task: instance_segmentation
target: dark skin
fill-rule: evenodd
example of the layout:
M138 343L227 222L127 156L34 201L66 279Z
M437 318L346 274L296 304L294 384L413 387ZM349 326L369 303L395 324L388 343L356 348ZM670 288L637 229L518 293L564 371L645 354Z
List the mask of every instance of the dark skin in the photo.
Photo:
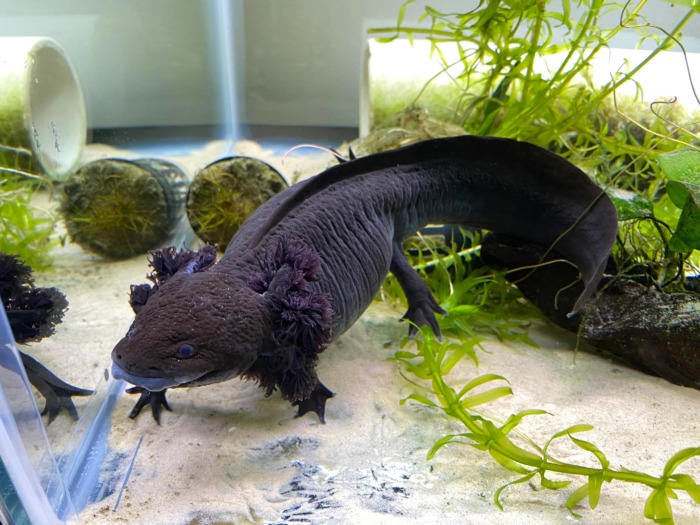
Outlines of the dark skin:
M411 268L400 248L403 239L429 223L467 224L492 230L546 247L552 246L578 268L584 288L572 307L577 312L595 290L617 232L617 216L611 201L583 172L565 160L541 148L514 140L465 136L427 141L399 149L342 163L273 197L248 219L233 238L221 260L204 272L176 273L153 292L138 313L127 335L113 350L113 374L142 388L141 406L152 405L149 397L168 388L204 385L237 377L255 379L268 395L277 390L303 413L313 411L323 420L326 400L333 394L318 380L315 369L318 356L331 342L351 326L373 300L389 270L394 273L406 293L409 308L404 318L419 326L426 324L439 334L436 313L444 313L424 283Z

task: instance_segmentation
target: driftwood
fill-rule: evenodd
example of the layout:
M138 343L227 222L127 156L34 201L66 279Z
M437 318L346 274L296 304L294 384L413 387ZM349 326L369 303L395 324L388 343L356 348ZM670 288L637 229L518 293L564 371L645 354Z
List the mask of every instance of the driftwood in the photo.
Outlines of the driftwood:
M549 263L534 269L515 270L507 276L553 323L578 334L581 340L609 353L629 365L677 384L700 389L700 293L666 293L628 279L610 278L604 280L596 296L591 300L582 313L572 317L567 317L582 288L575 268L567 262L558 262L556 253L546 254L543 248L502 236L491 235L486 237L482 245L482 257L488 265L512 269L535 265L543 260Z
M700 389L700 295L693 293L664 293L629 280L620 280L611 283L600 292L598 298L584 317L580 332L582 339L595 346L603 349L631 364L677 384Z

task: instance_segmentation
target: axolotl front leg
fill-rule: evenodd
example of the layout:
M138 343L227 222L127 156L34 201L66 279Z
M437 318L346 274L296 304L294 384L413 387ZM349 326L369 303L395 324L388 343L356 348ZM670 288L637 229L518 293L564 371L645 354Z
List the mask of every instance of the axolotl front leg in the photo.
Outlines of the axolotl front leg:
M160 391L150 391L142 387L135 386L125 390L130 394L139 394L140 396L138 400L128 416L131 419L135 419L146 405L150 406L152 415L157 424L161 425L160 418L163 408L169 411L173 411L167 402L166 395L167 388Z

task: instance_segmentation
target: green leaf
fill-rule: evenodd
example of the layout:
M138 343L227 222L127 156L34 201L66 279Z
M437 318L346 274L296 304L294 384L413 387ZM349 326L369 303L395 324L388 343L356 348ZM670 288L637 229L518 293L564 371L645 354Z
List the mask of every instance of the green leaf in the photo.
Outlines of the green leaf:
M410 399L418 402L425 405L433 407L437 407L439 406L425 396L420 394L414 393L401 400L400 404L402 405Z
M432 446L427 455L427 459L430 460L433 458L440 448L454 440L454 438L459 437L456 435L450 435L445 436L440 439Z
M562 0L562 23L566 23L570 20L571 12L571 5L570 0Z
M696 187L672 183L668 183L667 189L672 186L684 187L686 191L686 199L681 212L675 232L669 241L669 249L676 252L688 252L696 249L700 249L700 187Z
M600 473L589 476L588 484L589 488L589 493L588 493L590 508L595 509L598 504L600 496L600 493L603 481L603 470Z
M467 392L481 385L491 381L502 380L507 382L506 378L502 376L495 374L484 374L474 379L469 382L462 388L457 396L460 400Z
M488 5L482 10L476 23L474 27L480 27L489 22L493 16L498 10L500 0L488 0Z
M649 519L653 519L655 523L663 524L667 524L673 523L672 510L669 499L666 493L666 487L663 484L652 491L645 503L644 512L644 516Z
M587 451L593 453L600 462L603 468L608 468L609 463L606 457L598 448L598 447L591 443L586 441L577 439L570 435L570 438L574 444Z
M545 477L543 472L541 472L541 486L548 489L554 490L558 490L566 487L570 485L572 481L556 481L550 480Z
M546 457L547 450L551 443L556 439L566 436L576 433L589 431L595 428L591 425L585 424L579 424L570 427L554 434L547 442L544 447L543 451L543 455Z
M400 6L397 21L397 27L401 27L405 18L405 15L408 4L413 3L414 0L407 0Z
M493 440L487 443L490 448L497 448L509 458L526 465L538 466L542 463L543 458L523 448L516 445L498 428L490 421L484 419L483 424L484 432Z
M489 403L506 396L512 395L512 389L509 387L497 387L484 392L483 392L469 396L460 401L461 406L467 410L483 404Z
M521 465L493 448L489 448L489 452L494 459L502 466L510 471L521 474L530 474L534 475L536 472L526 468Z
M394 355L389 359L400 360L410 360L421 357L420 356L420 354L418 354L406 351L398 351L394 353Z
M507 488L515 484L518 484L526 482L532 478L538 471L534 471L518 479L500 487L494 494L494 504L502 511L504 510L500 502L500 496L503 491Z
M692 477L684 474L676 474L669 477L669 479L676 481L680 484L683 490L692 498L694 502L700 504L700 485L697 484Z
M441 372L445 375L458 363L461 361L464 356L468 356L473 361L475 365L478 365L478 358L474 349L475 346L479 344L478 339L472 338L467 338L465 334L465 339L459 344L451 344L447 347L450 351L449 355L445 357L441 365Z
M569 497L566 502L566 506L570 513L576 518L580 518L581 516L573 511L573 507L578 504L589 495L590 488L588 483L583 485L573 492Z
M678 252L687 252L696 249L700 249L700 151L690 148L684 148L658 156L659 165L667 178L666 189L668 196L675 205L682 210L676 230L669 242L669 249Z
M511 430L517 426L524 417L532 415L543 415L549 413L545 411L540 409L532 409L528 410L525 410L513 415L511 415L501 427L501 431L505 434L508 434Z
M700 456L700 447L690 447L682 450L673 455L666 464L664 470L663 475L664 479L670 477L678 466L682 463L694 457Z
M416 365L408 362L404 362L404 365L409 372L417 377L421 379L430 379L432 374L427 367L422 364Z
M653 216L654 212L653 206L651 202L637 193L629 191L610 189L607 193L614 205L617 211L619 220L623 221L626 220L638 219Z
M479 311L480 307L477 305L472 305L464 304L466 305L461 305L450 307L448 310L449 315L471 314L475 312Z

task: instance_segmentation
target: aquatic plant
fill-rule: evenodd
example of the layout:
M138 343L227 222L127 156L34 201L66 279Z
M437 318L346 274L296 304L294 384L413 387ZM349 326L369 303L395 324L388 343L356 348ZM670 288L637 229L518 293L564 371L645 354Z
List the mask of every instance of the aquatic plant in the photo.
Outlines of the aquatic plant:
M681 292L695 289L694 280L688 281L687 276L695 277L698 272L698 256L697 251L700 247L700 149L685 148L655 156L659 174L645 191L625 194L616 193L611 196L617 208L620 221L619 240L613 254L621 275L667 291Z
M452 103L453 119L461 124L467 133L515 138L558 149L573 150L576 145L570 139L573 132L579 149L596 143L598 130L592 127L589 119L606 99L654 58L660 51L673 48L683 28L698 9L690 9L674 28L659 37L652 33L652 27L640 16L646 0L626 3L620 12L620 22L613 27L600 27L600 17L614 7L606 0L582 0L578 3L580 18L574 19L570 2L535 1L505 2L481 0L475 10L448 14L426 5L419 22L429 21L430 27L404 26L407 8L416 0L407 0L400 9L396 26L371 29L370 34L393 34L380 40L390 41L400 36L425 38L430 41L433 54L439 57L444 68L442 74L448 75L458 90L459 98ZM591 78L594 57L609 47L613 37L629 27L638 32L642 40L654 38L658 44L645 59L628 71L619 71L604 85L594 86ZM450 64L441 46L449 43L455 46L459 59ZM553 64L546 73L537 67L537 61L547 58ZM554 30L565 33L565 43L558 43ZM421 104L422 90L410 105Z
M487 332L501 340L515 340L534 345L526 331L537 314L534 307L520 300L518 291L504 279L504 273L491 273L479 265L479 235L468 235L466 245L419 237L410 244L412 263L425 279L439 303L448 313L438 319L445 341L438 341L430 329L424 326L416 339L406 338L392 358L399 364L402 374L416 389L401 402L413 401L441 411L465 427L465 431L442 436L427 453L430 460L446 444L462 443L489 453L499 465L520 476L495 491L494 502L503 511L500 498L505 488L538 478L541 486L548 489L565 489L573 481L552 479L551 474L565 474L585 481L567 497L566 508L576 517L575 506L587 499L592 510L598 505L604 483L613 481L640 484L650 487L651 491L644 506L644 516L658 523L673 523L671 501L680 492L686 492L696 503L700 503L700 486L691 476L677 471L683 463L700 455L700 447L683 449L669 458L661 476L654 476L640 472L611 468L609 458L594 444L580 438L578 434L594 429L590 424L578 424L555 433L541 446L517 428L526 417L547 414L543 409L526 409L501 420L486 414L482 407L513 393L505 377L491 373L479 375L457 387L448 380L449 373L466 357L478 364L478 350ZM600 464L599 468L560 460L550 453L552 442L567 438L575 446L592 454ZM382 299L389 302L403 302L401 289L393 276L389 276L382 289Z
M474 10L460 13L445 13L426 5L419 22L428 22L427 28L404 25L408 9L415 0L406 0L400 9L396 26L369 30L371 34L392 34L380 40L388 42L400 36L429 39L433 54L439 57L444 69L404 105L427 104L432 107L432 100L423 100L437 76L448 75L451 83L437 105L451 107L451 117L469 134L505 136L533 142L563 155L593 176L600 185L609 188L620 215L621 240L613 254L620 273L660 287L674 284L683 290L687 270L695 271L696 262L689 247L680 244L683 237L693 231L692 205L676 207L666 190L668 175L662 155L686 146L698 148L698 124L682 124L691 117L673 101L653 102L649 108L642 108L636 98L617 96L617 89L625 83L635 83L634 76L662 51L677 47L685 53L680 40L683 28L700 9L697 1L674 2L685 10L676 27L666 30L646 21L642 13L647 0L629 1L621 6L605 0L582 0L578 5L579 18L572 17L572 3L545 1L504 2L482 0ZM595 86L592 80L593 59L609 47L613 37L626 30L638 32L640 42L655 41L655 46L641 62L627 71L619 71L605 83ZM609 10L619 12L619 22L612 27L602 27L598 19ZM459 58L451 64L443 51L447 44L457 47ZM545 70L537 65L546 59L555 65ZM565 33L559 44L554 32ZM634 192L625 197L615 190ZM689 71L679 71L679 75L689 75ZM637 85L637 94L644 89Z
M40 189L52 187L50 181L44 176L19 168L25 163L21 159L30 155L29 151L0 145L0 252L17 255L29 265L35 268L46 268L50 263L49 250L58 240L53 236L56 217L45 209L40 209L33 200Z
M411 400L440 410L466 427L465 432L446 435L437 441L427 454L429 460L444 446L450 443L462 443L487 452L502 466L520 477L495 490L494 503L503 511L500 497L505 488L539 477L540 486L547 489L562 489L568 487L573 481L555 481L549 477L555 473L584 478L585 482L569 495L566 506L573 516L580 517L573 508L587 498L591 509L595 509L599 501L603 484L614 481L640 484L650 487L651 491L644 506L644 516L658 523L673 523L671 500L677 498L677 492L685 492L695 502L700 504L700 485L689 475L677 471L684 462L700 455L700 446L681 450L669 458L660 477L625 469L613 469L605 454L594 444L575 435L594 429L591 425L578 424L555 433L542 447L519 431L518 426L525 417L547 414L545 410L529 409L511 415L504 421L499 421L486 415L476 408L513 393L504 377L494 374L484 374L476 377L459 388L452 385L444 378L465 352L463 340L438 342L430 330L423 328L421 337L404 345L404 349L396 353L395 358L411 375L419 380L410 379L421 391L409 395L403 402ZM548 452L553 441L568 437L573 445L593 455L600 464L600 469L559 460ZM485 391L478 391L478 386L498 384Z

